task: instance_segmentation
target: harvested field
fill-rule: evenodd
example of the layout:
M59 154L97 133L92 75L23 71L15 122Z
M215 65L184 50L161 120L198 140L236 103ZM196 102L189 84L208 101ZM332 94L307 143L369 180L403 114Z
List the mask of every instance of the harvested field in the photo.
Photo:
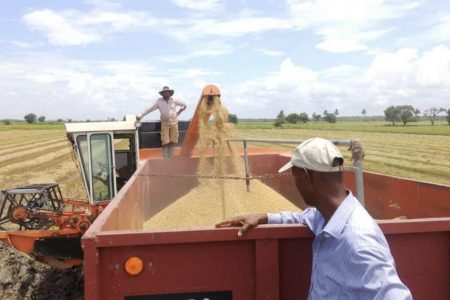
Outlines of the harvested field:
M450 135L436 135L389 133L359 131L358 126L354 126L353 131L335 130L318 130L290 128L286 129L257 129L245 128L238 129L234 135L245 137L270 138L303 139L318 136L333 139L345 139L358 138L362 140L366 154L364 165L365 170L442 184L450 185ZM0 130L0 189L10 188L26 184L44 182L56 182L60 184L64 196L86 198L80 174L73 161L63 128L52 130ZM293 145L276 145L264 144L265 147L280 147L284 149L293 149ZM344 146L340 148L349 163L350 157Z
M0 189L7 189L35 183L50 183L55 182L59 184L64 197L86 198L80 174L72 157L70 145L66 139L64 130L12 130L10 131L0 131Z
M363 143L366 155L364 161L364 169L370 171L408 178L429 182L450 185L450 136L407 134L393 133L359 132L356 127L354 131L307 130L303 129L244 129L238 130L238 136L245 137L276 139L282 138L287 139L306 139L318 136L330 139L360 139ZM264 144L251 144L267 147L271 147L287 149L292 149L293 145L282 145ZM351 155L344 147L340 147L347 164L349 164Z

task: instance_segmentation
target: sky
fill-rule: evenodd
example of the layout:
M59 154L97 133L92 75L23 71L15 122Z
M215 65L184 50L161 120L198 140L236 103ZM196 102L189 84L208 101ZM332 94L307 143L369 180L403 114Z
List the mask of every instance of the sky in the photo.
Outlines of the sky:
M432 107L450 108L450 0L227 0L150 0L20 1L0 0L0 119L13 118L19 119L31 112L52 119L96 120L111 117L119 119L128 114L137 114L153 103L164 84L175 89L175 95L187 103L188 107L181 119L189 119L192 115L204 85L212 83L220 87L224 105L240 118L275 118L281 109L286 113L320 113L337 109L342 116L360 116L363 109L370 115L382 115L387 106L410 104L422 111ZM152 113L146 119L158 119L158 113Z

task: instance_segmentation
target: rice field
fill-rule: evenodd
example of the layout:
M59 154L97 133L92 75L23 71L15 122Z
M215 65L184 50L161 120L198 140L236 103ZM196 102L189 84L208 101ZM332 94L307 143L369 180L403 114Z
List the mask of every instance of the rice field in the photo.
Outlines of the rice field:
M363 142L363 146L365 150L364 169L371 171L429 182L450 185L450 136L446 135L435 135L388 133L357 131L346 131L295 129L240 129L237 134L241 137L266 138L305 139L317 136L330 139L359 139ZM349 165L351 155L344 147L340 147L344 156ZM280 147L287 149L292 149L293 145L270 145L266 144L263 146Z
M363 143L366 155L363 169L387 174L436 183L450 185L450 135L445 133L441 135L383 132L359 131L358 126L353 126L352 131L346 130L287 128L277 129L272 127L264 128L237 127L236 134L241 137L302 139L318 136L331 139L360 139ZM81 177L71 153L70 144L66 139L64 129L60 127L42 127L27 128L15 127L5 131L5 126L0 126L0 190L7 189L34 183L46 183L55 182L60 184L64 197L86 198ZM263 145L273 147L280 147L286 149L292 149L294 145ZM348 163L350 162L350 154L343 146L342 150ZM351 127L349 123L340 125Z
M34 183L59 183L64 197L86 198L80 174L73 159L69 142L66 139L64 130L58 129L44 130L0 130L0 190L8 189L22 186Z

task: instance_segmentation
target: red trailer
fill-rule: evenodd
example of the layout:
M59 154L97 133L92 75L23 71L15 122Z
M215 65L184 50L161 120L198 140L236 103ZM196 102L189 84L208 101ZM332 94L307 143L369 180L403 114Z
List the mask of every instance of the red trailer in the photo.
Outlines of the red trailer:
M196 177L176 177L152 176L159 172L175 174L194 174L198 159L194 157L189 158L177 157L170 160L156 159L147 159L83 236L86 299L223 299L243 300L260 299L306 299L310 283L312 243L313 236L306 226L298 225L268 225L253 229L241 239L236 236L237 229L222 229L206 228L156 231L143 229L144 222L156 213L180 197L196 184ZM414 299L449 299L450 201L450 186L432 184L372 173L364 172L364 191L366 208L379 223L386 236L395 259L400 278L411 289ZM247 153L249 170L252 175L273 174L290 158L286 155L250 148ZM291 176L275 176L264 179L265 183L299 206L304 207L296 190ZM355 192L354 173L346 172L345 178L347 186Z

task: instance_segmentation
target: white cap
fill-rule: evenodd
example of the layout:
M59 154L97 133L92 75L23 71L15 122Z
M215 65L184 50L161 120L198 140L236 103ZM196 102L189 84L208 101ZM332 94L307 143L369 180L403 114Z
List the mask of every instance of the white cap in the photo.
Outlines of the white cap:
M343 161L343 157L338 148L331 142L323 138L315 137L307 140L298 145L294 151L290 161L285 165L279 169L279 173L286 171L294 166L302 168L303 167L310 170L322 172L337 172L342 170L342 166L337 166L333 167L334 158L341 158Z

